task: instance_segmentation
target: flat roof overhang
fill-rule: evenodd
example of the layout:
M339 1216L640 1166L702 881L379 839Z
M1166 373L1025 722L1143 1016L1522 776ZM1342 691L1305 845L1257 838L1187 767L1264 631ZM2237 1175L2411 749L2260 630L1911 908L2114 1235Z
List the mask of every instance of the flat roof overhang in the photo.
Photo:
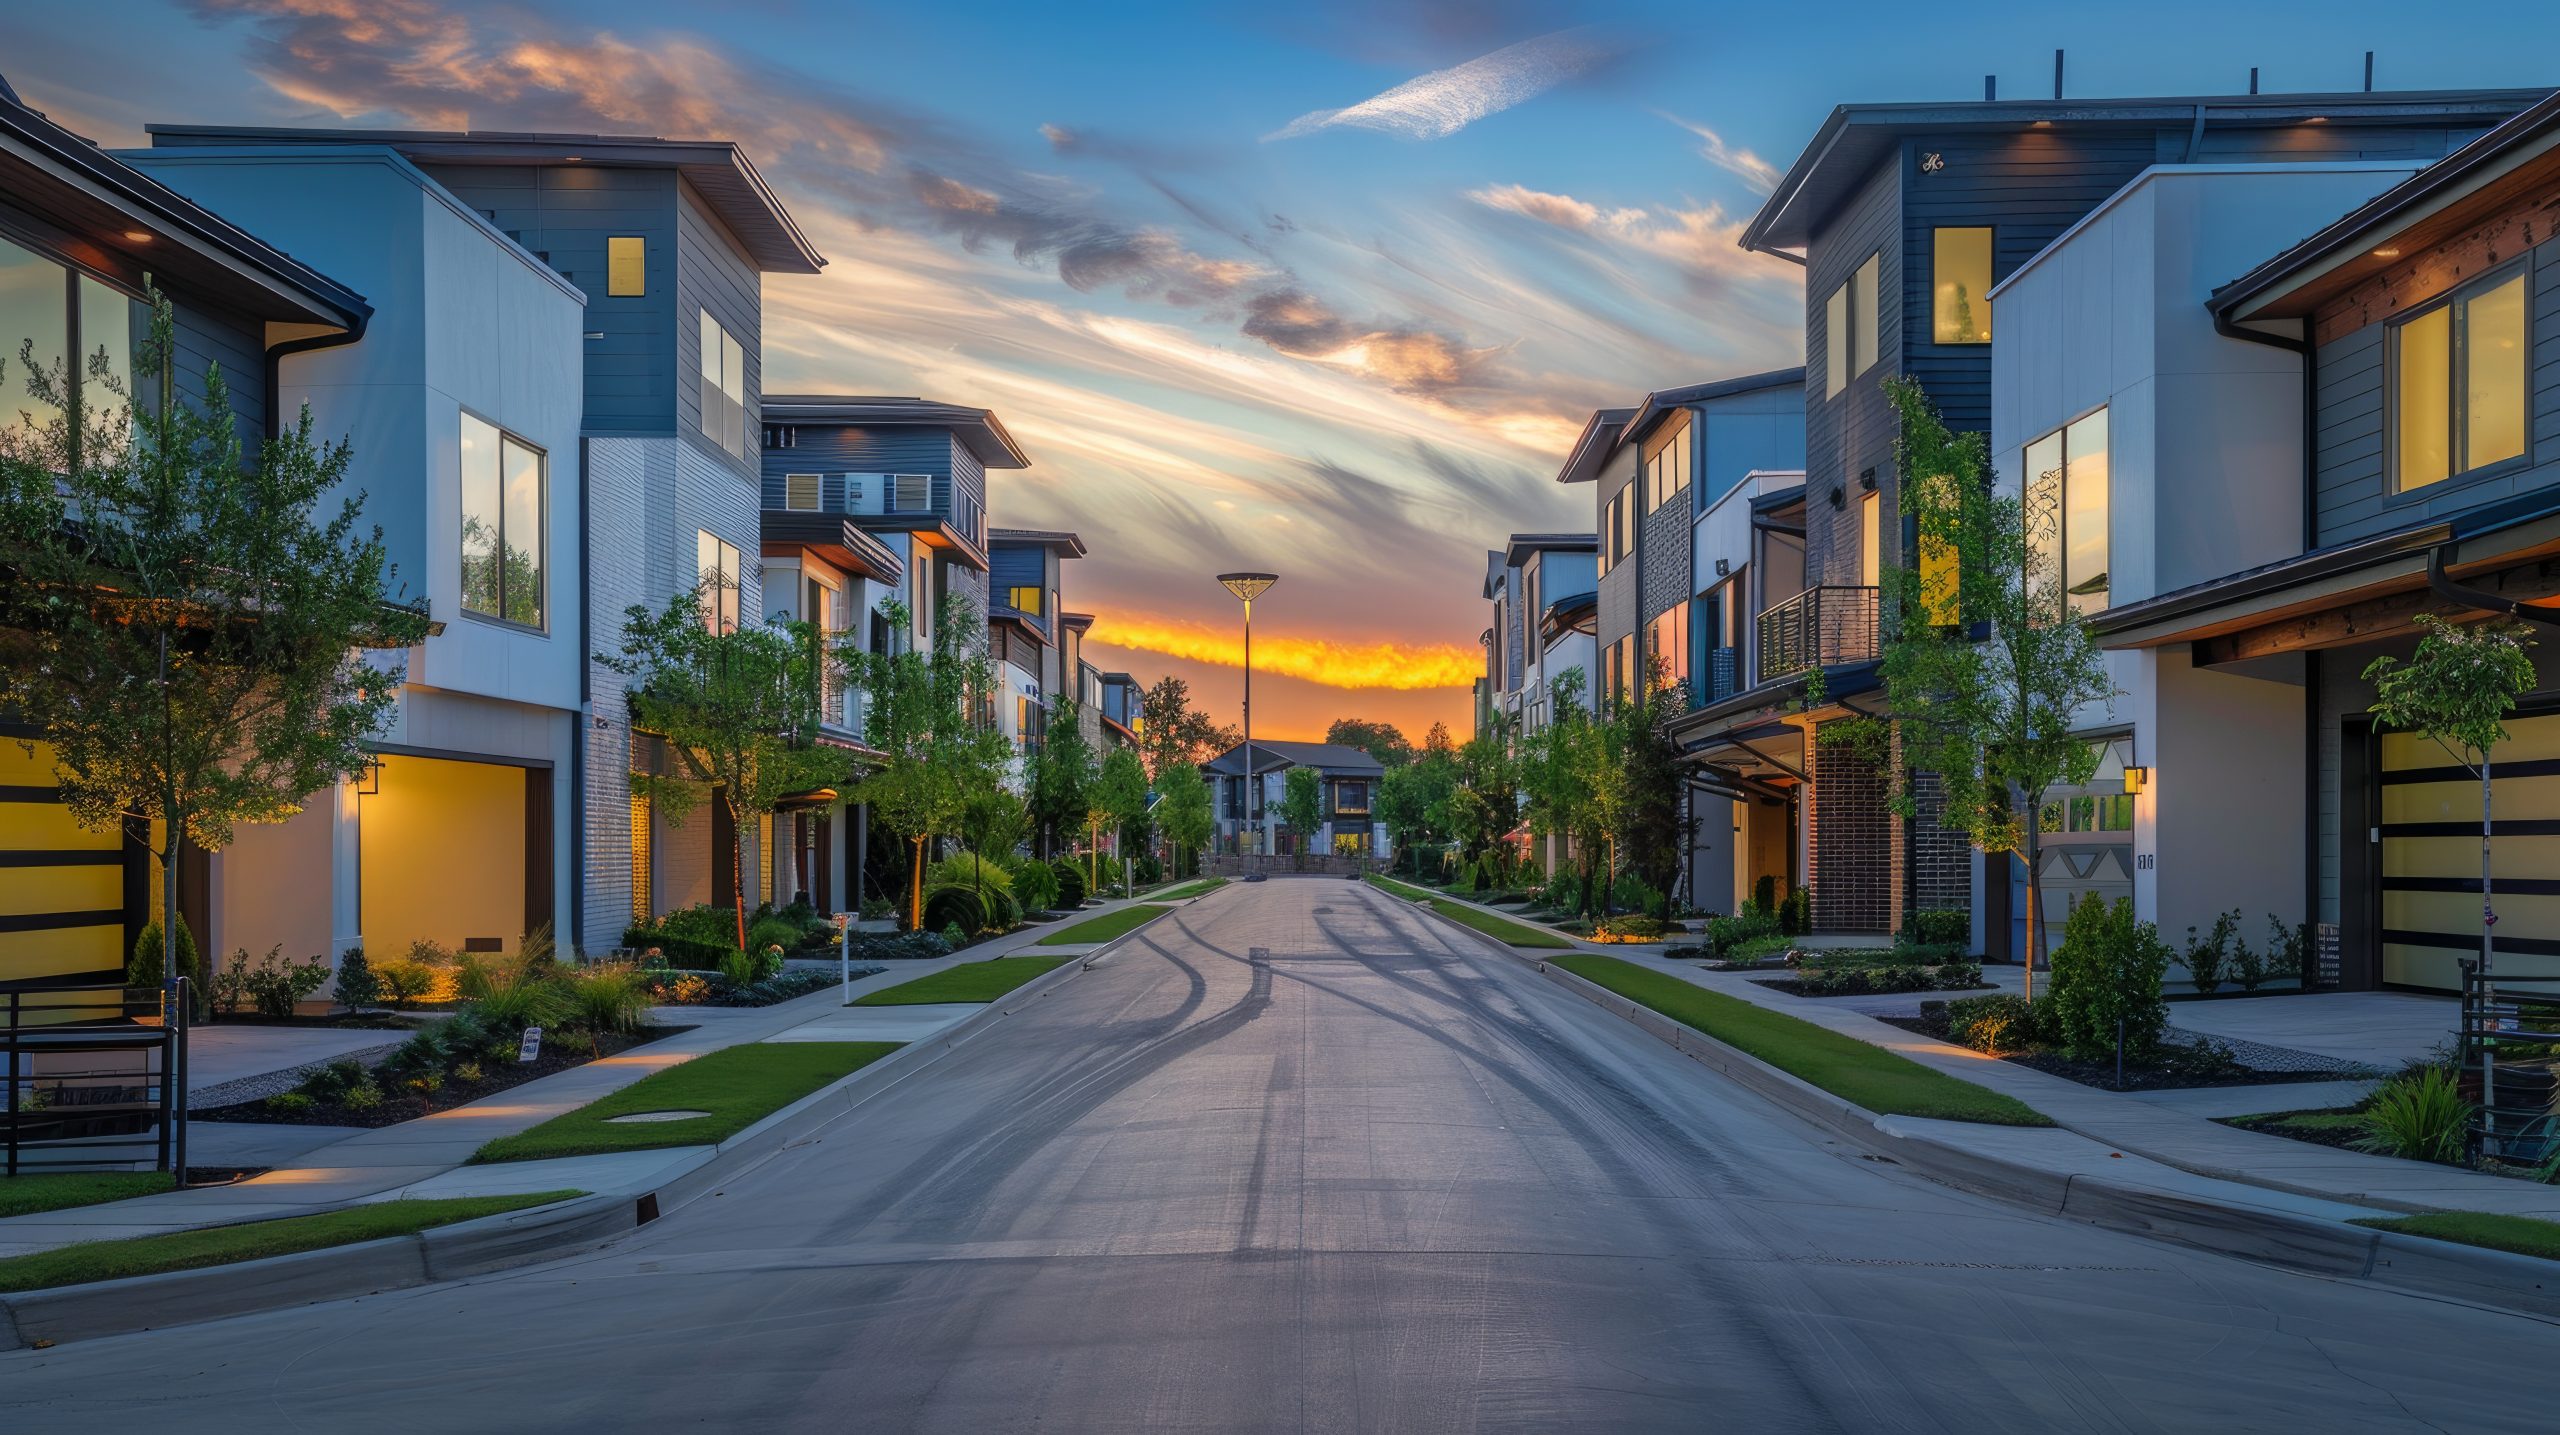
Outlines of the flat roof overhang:
M2098 614L2091 625L2107 649L2145 649L2183 643L2194 645L2198 666L2386 641L2414 633L2422 613L2469 621L2495 616L2491 610L2447 597L2432 585L2430 567L2468 590L2508 602L2541 602L2560 592L2560 510L2547 495L2534 495L2542 508L2509 517L2493 511L2420 525L2394 534L2327 549Z
M816 512L765 510L760 521L761 552L767 557L785 557L804 550L842 571L893 585L903 581L905 564L892 549L842 515Z
M925 547L949 551L974 570L985 573L990 568L986 551L972 541L946 518L934 515L863 515L859 526L873 532L898 532L907 534L916 542Z

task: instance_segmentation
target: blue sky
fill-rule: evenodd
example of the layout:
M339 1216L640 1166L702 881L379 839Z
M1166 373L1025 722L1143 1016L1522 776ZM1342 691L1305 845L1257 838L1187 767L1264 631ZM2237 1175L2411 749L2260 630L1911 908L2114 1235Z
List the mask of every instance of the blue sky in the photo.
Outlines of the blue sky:
M1231 601L1207 579L1223 566L1271 567L1285 582L1257 610L1258 732L1311 736L1340 714L1463 728L1484 550L1511 530L1589 525L1588 492L1551 482L1565 445L1591 408L1664 387L1798 362L1802 299L1793 267L1736 250L1731 237L1835 103L1979 96L1986 71L2012 96L2047 92L2054 47L2067 48L2073 95L2234 93L2258 63L2266 90L2354 89L2372 47L2381 88L2529 85L2560 81L2560 21L2510 6L2365 4L1996 6L1449 3L1433 0L1111 5L474 4L466 0L105 0L11 17L0 67L31 102L107 144L135 144L150 120L573 129L730 137L744 144L832 262L824 276L767 281L769 387L924 395L994 407L1033 453L1035 468L997 479L997 523L1080 529L1093 553L1069 575L1068 605L1096 612L1095 657L1144 676L1177 671L1220 710L1236 700Z

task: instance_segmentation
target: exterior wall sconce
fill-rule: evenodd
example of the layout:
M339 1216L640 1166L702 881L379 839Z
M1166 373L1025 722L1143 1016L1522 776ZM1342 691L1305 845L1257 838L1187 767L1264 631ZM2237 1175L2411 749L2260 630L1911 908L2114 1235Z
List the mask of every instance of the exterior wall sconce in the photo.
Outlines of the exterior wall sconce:
M1837 510L1845 510L1845 486L1835 485L1829 492L1828 499L1830 506Z
M355 792L358 798L379 795L381 774L385 764L379 756L366 759L362 774L356 781Z
M1863 469L1860 475L1861 488L1865 491L1872 492L1877 490L1878 482L1876 475L1876 470L1872 467Z
M1715 574L1720 577L1728 576L1730 572L1730 560L1726 558L1716 558L1714 566Z
M2123 791L2130 796L2139 796L2148 788L2150 777L2149 767L2128 765L2123 772Z

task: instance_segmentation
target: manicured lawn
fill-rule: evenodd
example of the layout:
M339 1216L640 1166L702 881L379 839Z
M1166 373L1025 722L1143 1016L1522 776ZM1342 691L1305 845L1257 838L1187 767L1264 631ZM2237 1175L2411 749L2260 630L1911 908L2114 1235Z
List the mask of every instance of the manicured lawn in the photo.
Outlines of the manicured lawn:
M1150 901L1173 901L1197 897L1227 885L1228 878L1213 876L1188 883L1170 890L1150 894Z
M2353 1223L2369 1227L2560 1261L2560 1223L2508 1215L2461 1212L2442 1212L2391 1217L2362 1218Z
M899 1042L788 1042L745 1044L714 1051L656 1073L620 1091L521 1132L489 1141L472 1157L475 1162L523 1160L718 1143L765 1116L898 1049ZM701 1110L706 1116L659 1122L613 1124L610 1118L639 1112Z
M0 1292L23 1291L200 1268L414 1233L428 1228L546 1204L586 1194L574 1189L539 1193L436 1199L405 1199L374 1203L320 1214L157 1235L83 1243L0 1260Z
M1044 946L1099 943L1124 935L1170 909L1161 905L1139 904L1086 920L1041 937L1036 945Z
M1614 957L1586 955L1555 959L1558 966L1739 1049L1831 1093L1877 1113L2022 1126L2047 1126L2054 1123L2016 1099L1940 1073L1880 1047Z
M0 1178L0 1218L114 1201L171 1189L174 1183L168 1172L64 1172L20 1175L14 1178Z
M1415 887L1367 873L1363 879L1397 896L1426 903L1438 914L1512 946L1537 949L1572 949L1570 941L1553 933L1519 923L1463 903L1436 896Z
M1015 956L967 963L860 996L848 1005L871 1006L991 1002L1067 962L1067 958Z

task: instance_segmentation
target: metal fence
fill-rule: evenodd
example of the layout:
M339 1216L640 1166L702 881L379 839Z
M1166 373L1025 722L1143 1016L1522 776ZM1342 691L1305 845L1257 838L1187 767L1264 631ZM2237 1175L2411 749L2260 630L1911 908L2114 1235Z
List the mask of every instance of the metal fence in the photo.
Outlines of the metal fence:
M1758 678L1765 682L1817 666L1870 661L1878 656L1879 591L1871 587L1824 586L1807 589L1761 613L1757 621Z
M2505 989L2480 973L2475 959L2465 959L2459 1033L2462 1094L2476 1105L2470 1137L2471 1154L2527 1164L2539 1164L2560 1149L2560 1107L2555 1107L2555 1078L2560 1076L2560 994L2538 983L2511 981Z
M150 1158L159 1170L184 1171L186 1051L193 992L184 980L165 1007L161 990L115 984L22 986L0 993L0 1156L10 1177L24 1172L133 1165Z

